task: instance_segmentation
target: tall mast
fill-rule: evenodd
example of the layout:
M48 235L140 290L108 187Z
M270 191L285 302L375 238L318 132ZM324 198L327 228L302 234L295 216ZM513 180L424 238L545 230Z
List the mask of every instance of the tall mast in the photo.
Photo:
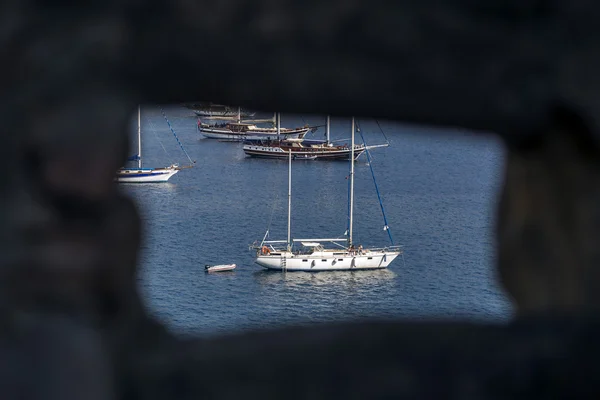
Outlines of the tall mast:
M326 130L326 144L329 144L330 140L330 117L331 116L327 115Z
M278 141L280 138L280 115L279 111L276 115L277 118L276 119L277 137Z
M241 108L239 105L238 107L237 119L238 121L236 122L241 123Z
M350 184L350 206L349 229L349 233L348 246L352 245L353 235L353 213L354 191L354 147L355 121L353 116L352 119L351 150L351 161Z
M291 180L292 176L291 172L292 160L292 153L290 148L289 152L288 173L288 212L287 241L288 251L291 250Z
M139 104L138 105L138 168L141 169L142 167L142 160L141 156L142 156L141 135L141 108Z

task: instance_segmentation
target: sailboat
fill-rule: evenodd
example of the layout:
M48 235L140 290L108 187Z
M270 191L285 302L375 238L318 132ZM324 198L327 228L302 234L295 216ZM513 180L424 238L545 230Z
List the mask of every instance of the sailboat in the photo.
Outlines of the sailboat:
M334 145L330 139L330 117L327 115L326 128L326 140L313 140L301 138L297 139L291 138L285 138L278 133L276 140L248 140L244 141L243 150L245 154L251 157L278 159L284 159L288 157L288 153L292 152L292 159L297 160L317 159L322 160L349 160L351 156L358 159L366 150L379 147L387 147L389 144L383 144L367 146L363 144L354 145L352 149L347 144L341 145Z
M184 168L179 166L178 164L173 164L169 166L160 168L142 168L142 161L141 128L141 112L140 107L138 104L137 133L138 152L134 157L130 157L128 161L133 161L137 160L138 164L137 168L127 168L123 167L117 170L115 181L121 183L147 183L166 182L174 175Z
M265 269L284 271L334 271L376 269L387 268L392 261L402 253L400 246L393 245L379 248L365 248L361 246L355 247L353 240L354 177L354 153L350 158L350 188L348 237L344 238L318 238L292 239L291 234L291 180L292 152L288 151L288 207L287 240L266 240L269 234L268 229L259 245L255 243L249 247L256 250L256 263ZM354 152L354 140L355 122L353 116L352 121L351 152ZM384 215L385 227L391 240L391 235ZM295 249L295 244L301 245L300 250Z
M237 119L233 117L214 117L210 119L219 119L233 121L219 124L207 124L198 119L197 124L197 130L205 137L211 139L218 139L224 141L264 140L275 140L280 137L291 138L303 138L307 133L316 128L307 126L292 128L281 128L279 124L275 127L258 127L256 123L271 122L271 120L242 120L240 108L238 108Z

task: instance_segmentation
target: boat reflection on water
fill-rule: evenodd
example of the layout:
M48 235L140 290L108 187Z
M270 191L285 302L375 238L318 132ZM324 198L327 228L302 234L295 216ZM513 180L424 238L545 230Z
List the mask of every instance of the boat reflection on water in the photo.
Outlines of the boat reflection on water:
M268 305L253 312L249 318L259 327L274 326L312 326L316 323L338 323L346 321L369 320L383 321L398 315L398 310L392 301L393 297L384 295L395 290L399 280L398 274L388 268L373 270L305 272L281 272L266 270L260 270L253 273L256 289L253 293L255 302Z
M153 192L158 190L164 192L174 192L178 188L178 184L171 182L163 182L159 183L155 182L150 182L145 184L143 189L135 189L142 193L144 191L149 192ZM120 184L123 187L134 187L139 188L142 186L137 184L125 182ZM147 188L150 190L143 190Z
M181 185L173 182L163 182L161 183L146 183L142 185L135 183L120 183L120 189L125 193L133 198L137 203L138 207L143 206L148 206L148 203L143 201L148 196L152 196L160 199L162 202L157 202L157 206L164 203L166 201L170 201L175 198L180 193Z
M323 286L330 287L345 287L355 289L359 287L377 286L383 283L389 283L394 281L397 275L391 269L378 269L376 270L338 271L310 272L294 272L282 273L278 271L260 270L253 274L258 283L265 286L280 285L282 284L288 287L304 287L308 286L315 287Z

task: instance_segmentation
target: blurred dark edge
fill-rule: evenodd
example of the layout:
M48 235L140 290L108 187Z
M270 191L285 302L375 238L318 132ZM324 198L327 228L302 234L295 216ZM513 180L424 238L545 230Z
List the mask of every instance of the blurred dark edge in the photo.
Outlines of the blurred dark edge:
M598 92L598 6L592 1L417 2L313 1L232 1L205 2L177 1L69 2L6 2L0 12L3 67L0 116L3 123L0 186L0 257L2 268L0 298L4 319L0 381L5 398L318 398L465 398L598 397L597 371L598 241ZM204 100L269 111L363 116L468 129L501 135L508 150L497 232L498 276L518 307L516 320L505 326L460 323L365 323L282 329L215 339L182 340L174 337L145 313L134 281L141 226L135 207L112 182L113 174L126 157L127 120L138 103L175 103Z

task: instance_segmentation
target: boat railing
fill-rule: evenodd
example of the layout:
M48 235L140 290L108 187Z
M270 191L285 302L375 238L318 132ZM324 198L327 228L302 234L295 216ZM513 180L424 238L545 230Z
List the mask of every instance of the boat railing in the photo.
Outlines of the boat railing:
M272 245L275 244L287 244L287 241L283 240L278 240L276 241L255 241L251 244L249 246L249 250L258 249L262 249L263 246L266 246L271 247L272 250L278 250Z
M291 240L295 243L306 242L312 243L317 242L326 242L333 243L346 242L348 238L300 238ZM287 244L287 240L266 240L262 241L255 241L248 247L253 248L259 248L263 245L268 245ZM375 251L376 250L387 250L391 251L398 250L402 250L403 246L401 245L392 245L390 246L381 247L375 248L369 247L369 250Z
M394 252L395 251L402 252L403 248L402 246L398 245L392 245L394 246L390 246L375 248L370 248L370 247L366 249L365 250L373 252L383 252L390 251Z

